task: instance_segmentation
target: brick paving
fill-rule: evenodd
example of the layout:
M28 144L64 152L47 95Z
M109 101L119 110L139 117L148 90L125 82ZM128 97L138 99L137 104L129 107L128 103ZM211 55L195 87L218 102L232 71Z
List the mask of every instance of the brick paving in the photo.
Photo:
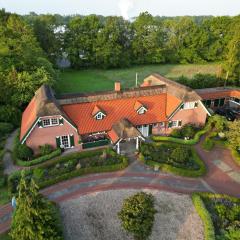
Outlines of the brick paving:
M189 178L177 176L160 172L155 172L148 167L137 161L133 161L135 157L131 155L131 163L129 167L122 171L109 173L95 174L79 177L53 185L41 191L43 195L56 202L61 202L94 192L121 189L153 189L157 190L190 194L191 192L204 191L229 194L240 198L240 184L237 177L240 172L240 167L234 162L229 150L217 147L210 152L203 151L200 143L194 146L196 150L202 159L206 164L208 171L206 175L200 178ZM2 233L9 229L11 220L12 209L9 203L0 208L0 233Z

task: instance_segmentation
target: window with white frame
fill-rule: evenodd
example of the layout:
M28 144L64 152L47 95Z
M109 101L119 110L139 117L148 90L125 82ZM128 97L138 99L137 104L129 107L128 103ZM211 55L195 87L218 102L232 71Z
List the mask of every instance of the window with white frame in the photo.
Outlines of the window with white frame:
M178 121L172 121L172 122L171 126L174 127L178 127Z
M142 107L138 109L137 113L139 114L143 114L147 111L145 107Z
M160 122L159 125L160 127L164 127L165 126L164 122Z
M195 108L195 102L188 102L184 103L183 109L191 109Z
M43 121L42 122L44 127L50 126L51 124L51 123L50 119L43 119Z
M70 139L69 135L62 135L64 136L60 136L60 143L63 148L70 148Z
M59 121L58 118L50 118L48 119L44 119L42 120L43 126L44 127L54 126L59 125Z
M101 112L100 112L94 117L98 120L102 120L103 119L105 115Z
M58 125L59 124L58 119L59 118L51 118L51 125Z

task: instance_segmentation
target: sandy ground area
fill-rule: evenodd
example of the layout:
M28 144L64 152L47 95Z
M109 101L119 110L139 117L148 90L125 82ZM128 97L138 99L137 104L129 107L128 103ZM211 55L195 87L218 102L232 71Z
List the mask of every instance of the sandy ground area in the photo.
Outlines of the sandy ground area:
M113 190L111 191L101 192L87 195L61 203L60 208L62 216L64 228L65 240L131 240L134 239L122 229L117 214L120 210L124 199L139 191L135 190ZM190 197L187 195L177 194L159 191L152 191L146 190L146 192L151 192L155 197L155 207L157 211L155 215L155 221L152 233L149 239L152 240L202 240L204 239L202 222L195 210Z

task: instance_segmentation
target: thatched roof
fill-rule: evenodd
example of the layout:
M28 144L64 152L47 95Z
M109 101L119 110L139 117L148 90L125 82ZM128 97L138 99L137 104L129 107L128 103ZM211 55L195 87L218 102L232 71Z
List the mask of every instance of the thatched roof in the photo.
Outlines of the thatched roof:
M178 98L184 102L188 102L201 100L201 98L197 93L196 91L188 87L176 82L166 78L160 75L155 73L156 74L151 74L150 76L145 79L144 78L145 85L149 86L157 86L155 85L164 86L165 84L166 88L166 92Z
M110 100L121 99L137 97L148 96L158 95L166 92L166 86L148 86L150 87L141 88L137 88L127 89L119 91L104 91L92 93L84 94L85 93L71 94L67 94L60 96L59 95L58 101L60 105L91 102L101 101Z
M112 130L115 132L119 139L135 138L143 135L132 125L132 124L129 120L125 118L116 123L112 126Z
M36 112L36 116L39 117L48 116L59 115L63 115L63 111L61 109L54 96L51 88L47 85L43 85L35 92L35 96Z

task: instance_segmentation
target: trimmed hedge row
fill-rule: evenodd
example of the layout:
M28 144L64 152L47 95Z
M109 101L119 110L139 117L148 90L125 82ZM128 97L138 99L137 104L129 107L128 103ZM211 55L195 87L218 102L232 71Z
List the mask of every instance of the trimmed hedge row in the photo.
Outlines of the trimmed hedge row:
M5 155L5 150L0 150L0 188L4 186L6 181L4 180L6 180L6 176L4 174L3 159L4 153Z
M56 157L60 155L61 155L61 148L60 150L59 148L55 150L49 154L39 157L30 161L24 161L16 158L16 163L17 165L27 167L32 166L38 164L39 164L46 161Z
M193 139L187 140L182 139L178 138L171 137L165 136L152 136L151 139L156 142L162 141L169 142L178 143L180 144L193 145L197 144L199 141L201 136L205 134L208 130L206 127L205 129L198 131L195 135Z
M200 158L194 149L191 149L192 155L194 161L199 167L199 169L197 170L192 170L180 168L175 167L168 164L156 162L151 160L144 160L144 156L140 154L139 159L142 161L144 161L144 163L152 167L158 166L160 170L182 176L189 177L198 177L203 176L206 172L206 167L204 163Z
M69 173L64 174L53 179L48 180L41 183L39 185L40 188L44 188L62 181L71 179L72 178L80 176L87 174L98 173L107 172L111 172L120 170L126 168L128 165L128 161L125 157L123 163L113 165L109 165L98 167L83 168L78 170L75 170Z
M63 174L42 182L38 183L39 187L42 188L49 186L62 181L70 179L74 177L80 176L86 174L94 173L107 172L120 170L126 168L128 165L128 159L124 157L123 156L122 162L118 164L111 165L107 165L94 167L82 168L74 170L68 173ZM62 157L58 157L51 160L43 163L37 166L39 167L36 168L44 168L42 169L49 167L58 163L61 163L75 159L79 159L96 156L97 155L99 155L103 152L99 150L95 150L97 151L80 152L67 155ZM14 187L14 183L21 177L21 171L17 171L13 173L8 177L8 190L10 195L14 193L15 193ZM25 170L24 170L26 178L27 177L29 177L33 172L34 168L30 168Z
M199 194L195 193L193 194L192 195L192 200L196 210L203 222L204 226L204 232L205 240L215 240L215 232L212 220L210 214L206 208L204 203L201 198Z

